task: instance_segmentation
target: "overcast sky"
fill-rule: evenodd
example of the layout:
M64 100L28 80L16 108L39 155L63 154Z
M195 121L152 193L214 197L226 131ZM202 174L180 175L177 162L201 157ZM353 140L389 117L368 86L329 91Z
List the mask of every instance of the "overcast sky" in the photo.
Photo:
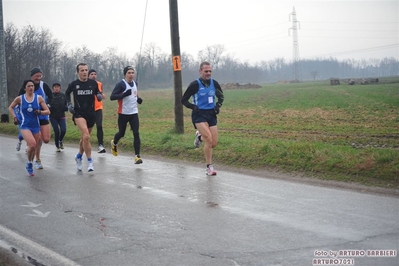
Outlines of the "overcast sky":
M293 18L292 13L295 8L298 25L298 43L300 59L335 57L339 60L350 59L363 59L393 57L399 60L399 1L365 0L347 0L343 1L329 0L288 0L178 0L180 43L180 51L192 54L196 60L198 51L212 45L221 44L225 46L225 55L229 55L243 62L255 63L263 60L267 61L279 58L284 58L289 61L293 59ZM55 38L63 42L63 48L72 49L85 45L93 52L102 53L109 47L116 47L119 52L131 56L140 51L141 44L155 43L164 53L171 54L169 0L49 0L45 1L29 0L3 0L3 14L4 24L11 22L19 28L29 25L50 30Z

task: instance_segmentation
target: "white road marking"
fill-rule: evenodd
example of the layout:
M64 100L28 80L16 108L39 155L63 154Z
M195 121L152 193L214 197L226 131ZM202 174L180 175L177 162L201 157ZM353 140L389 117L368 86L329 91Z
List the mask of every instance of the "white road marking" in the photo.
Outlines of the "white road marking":
M34 209L35 210L31 210L37 214L27 214L25 215L31 216L45 218L52 212L48 212L44 213L38 210Z
M33 207L34 208L39 206L43 204L36 204L32 202L28 202L30 201L26 202L30 205L21 205L19 206L26 207Z

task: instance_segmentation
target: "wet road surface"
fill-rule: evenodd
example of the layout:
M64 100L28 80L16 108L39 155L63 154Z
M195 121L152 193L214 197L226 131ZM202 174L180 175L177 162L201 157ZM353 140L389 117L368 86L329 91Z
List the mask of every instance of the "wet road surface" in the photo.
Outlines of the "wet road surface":
M181 164L147 159L143 153L144 164L135 165L132 156L127 154L114 157L109 151L105 154L93 153L95 171L88 173L85 159L82 172L76 171L74 156L78 150L67 146L63 152L57 153L52 144L43 145L42 154L43 170L35 170L35 177L28 177L24 169L26 158L24 151L25 143L19 152L15 151L16 138L0 137L0 246L7 249L12 248L44 265L267 265L319 265L329 261L337 265L387 265L399 265L399 203L399 197L362 193L354 191L303 184L270 178L263 178L219 170L216 177L205 176L205 169Z

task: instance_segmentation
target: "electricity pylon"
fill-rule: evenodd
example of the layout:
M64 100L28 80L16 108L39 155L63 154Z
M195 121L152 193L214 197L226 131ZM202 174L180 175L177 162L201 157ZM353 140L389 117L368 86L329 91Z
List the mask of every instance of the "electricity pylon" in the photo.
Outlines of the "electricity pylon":
M299 22L296 17L296 13L295 8L294 6L293 9L292 13L290 13L289 18L291 22L291 16L292 18L292 26L289 30L289 34L291 29L292 29L293 35L293 80L295 81L299 81L300 79L300 67L299 60L300 62L298 39L298 28L300 28L300 26Z

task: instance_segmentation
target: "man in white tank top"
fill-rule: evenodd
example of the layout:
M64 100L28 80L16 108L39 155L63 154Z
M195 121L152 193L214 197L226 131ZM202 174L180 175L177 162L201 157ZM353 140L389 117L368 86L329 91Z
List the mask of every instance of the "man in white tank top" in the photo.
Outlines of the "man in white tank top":
M143 100L138 96L137 89L137 84L134 80L134 74L135 72L133 66L128 66L123 69L124 78L117 83L112 93L111 92L110 100L118 100L118 127L119 131L115 134L114 138L111 142L111 149L114 156L118 156L117 146L118 142L125 134L128 122L130 125L131 129L133 132L134 141L133 142L133 147L135 151L135 164L139 164L143 163L142 159L140 155L141 142L139 134L139 125L138 108L138 104L141 104Z

